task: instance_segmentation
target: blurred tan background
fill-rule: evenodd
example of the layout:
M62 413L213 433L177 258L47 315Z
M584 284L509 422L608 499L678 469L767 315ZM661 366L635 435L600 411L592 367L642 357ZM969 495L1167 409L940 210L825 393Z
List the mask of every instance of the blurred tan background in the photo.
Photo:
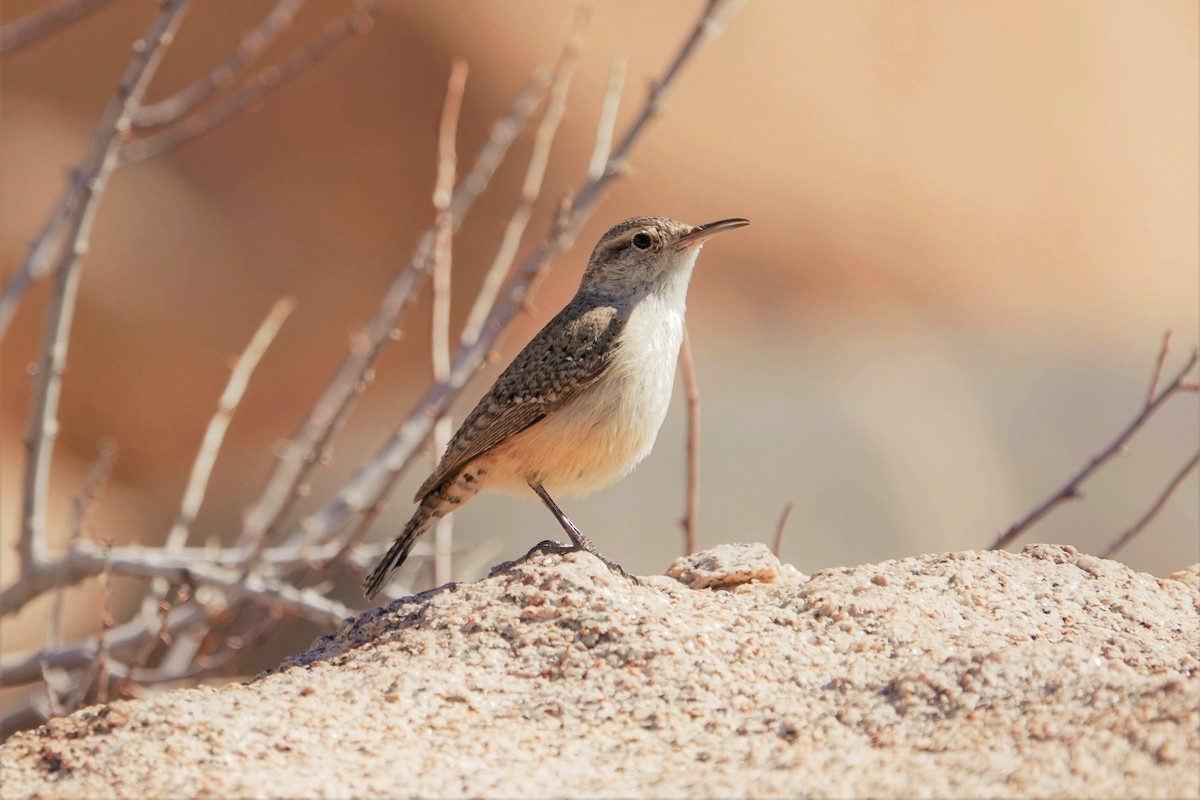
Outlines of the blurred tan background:
M700 544L771 539L783 505L794 502L783 554L805 572L923 552L979 548L1061 484L1133 417L1142 401L1163 329L1176 330L1171 371L1200 335L1198 6L1195 2L817 3L752 0L695 60L619 182L503 344L499 363L467 390L458 420L491 377L572 293L592 242L611 224L633 214L668 214L694 223L745 215L753 226L713 242L702 256L691 290L689 322L702 397ZM431 218L435 133L450 59L461 55L471 63L458 145L465 166L532 69L555 59L573 18L572 5L544 0L392 3L372 29L243 115L164 157L119 171L104 198L84 270L56 449L54 541L63 541L67 510L101 438L112 437L122 452L91 529L120 543L162 539L230 363L276 298L292 294L299 306L258 372L232 427L196 530L200 539L230 540L263 485L276 443L291 434L339 362L349 338ZM10 275L81 154L155 4L117 0L79 24L0 63L0 269ZM630 1L594 3L588 40L527 246L542 235L560 194L582 180L612 56L630 57L618 129L626 124L703 4ZM1087 500L1058 510L1023 540L1069 543L1095 553L1139 517L1200 442L1195 397L1176 399L1086 488ZM682 549L685 408L679 395L653 455L625 482L565 508L608 555L634 571L661 571ZM388 351L307 508L322 502L406 415L429 379L427 296ZM46 294L44 285L30 292L2 345L2 581L11 581L23 434ZM196 0L149 93L153 101L182 86L223 56L271 4L268 0ZM527 133L455 243L455 324L460 325L518 192L530 139ZM1194 474L1124 560L1160 576L1198 559L1200 483ZM558 530L541 506L485 495L456 515L456 535L467 541L495 540L509 559ZM263 56L270 63L318 33L347 4L317 0ZM407 518L424 467L410 473L372 535L388 539ZM16 19L42 4L5 0L0 21Z

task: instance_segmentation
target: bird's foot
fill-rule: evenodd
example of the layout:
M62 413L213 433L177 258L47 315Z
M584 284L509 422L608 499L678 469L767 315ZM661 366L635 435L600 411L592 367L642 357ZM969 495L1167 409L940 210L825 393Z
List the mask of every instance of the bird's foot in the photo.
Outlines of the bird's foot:
M628 573L618 564L610 560L601 554L588 539L580 534L581 542L573 542L569 544L560 543L553 540L544 540L533 546L526 554L522 560L533 558L537 556L550 554L563 555L574 552L585 552L597 558L615 573L625 578L636 585L640 583L636 577Z
M525 558L531 558L539 554L563 554L576 551L578 548L573 544L565 544L553 540L547 539L540 542L535 545L526 553Z

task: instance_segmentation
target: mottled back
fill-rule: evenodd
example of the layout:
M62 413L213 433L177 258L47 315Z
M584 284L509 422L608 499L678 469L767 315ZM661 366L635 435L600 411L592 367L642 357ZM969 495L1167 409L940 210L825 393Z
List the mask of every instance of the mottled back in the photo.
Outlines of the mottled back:
M489 393L482 398L457 431L433 474L422 484L415 497L417 503L443 483L456 477L470 461L551 414L593 384L613 361L616 339L629 318L629 309L577 296L535 336L498 378Z

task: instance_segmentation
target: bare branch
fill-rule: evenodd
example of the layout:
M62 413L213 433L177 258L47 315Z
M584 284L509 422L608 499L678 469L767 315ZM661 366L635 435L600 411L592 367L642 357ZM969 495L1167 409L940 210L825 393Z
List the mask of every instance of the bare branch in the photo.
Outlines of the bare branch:
M518 202L508 221L499 247L482 283L461 334L462 344L468 344L477 338L504 280L515 258L534 206L538 199L556 132L564 112L572 77L580 56L587 27L587 14L580 10L555 70L546 109L535 133L534 142Z
M679 362L684 384L688 415L686 455L687 453L687 471L685 515L682 521L685 535L685 555L696 553L698 549L697 537L699 488L699 451L700 401L689 337L685 328L679 355Z
M198 513L206 493L207 485L226 433L255 369L295 306L293 298L284 298L275 303L233 366L228 382L218 401L217 408L206 429L183 494L179 514L165 542L166 550L177 550L186 544L191 526Z
M0 686L13 686L27 684L40 679L42 666L64 670L77 669L91 664L97 653L99 642L95 636L79 642L71 647L52 652L24 653L0 657ZM121 658L127 653L132 653L143 645L147 634L145 628L140 621L136 620L115 627L106 634L110 652ZM193 624L205 617L205 611L196 606L174 608L168 618L166 629L168 633Z
M347 416L357 395L365 385L364 380L383 346L389 341L428 273L432 257L434 231L426 231L409 261L397 273L362 335L358 336L308 417L286 446L260 498L247 515L240 543L261 548L274 538L276 529L291 507L301 486L316 463L327 454L333 436ZM517 97L506 115L496 122L471 171L456 187L450 205L452 225L457 228L489 181L546 90L549 77L539 70Z
M430 432L434 419L441 415L477 370L508 323L524 308L530 288L545 271L553 259L568 246L591 213L605 188L617 174L666 96L682 68L701 46L721 31L719 22L728 18L727 10L741 3L724 4L714 0L709 3L661 81L653 91L599 178L586 181L570 207L556 219L553 228L534 252L524 260L493 308L478 337L468 345L461 347L455 358L449 379L430 390L398 431L393 434L376 455L322 510L308 520L302 528L313 530L324 538L341 529L351 516L377 508Z
M84 523L88 512L109 479L119 453L118 446L110 439L105 439L100 442L98 456L86 475L82 489L73 502L70 529L70 543L74 543L83 537Z
M793 509L794 503L789 500L785 505L778 521L776 527L773 549L773 552L778 558L781 553L782 544L787 522Z
M187 542L191 527L204 500L209 479L231 420L261 359L294 309L296 303L290 298L284 298L275 303L232 368L229 380L218 401L217 408L206 429L182 497L179 513L164 543L165 551L179 551ZM148 627L161 626L161 618L165 613L165 600L171 584L164 578L155 578L143 602L143 612Z
M76 21L103 5L108 0L62 0L53 6L28 15L4 26L0 31L0 56L7 55L50 34L69 23Z
M1146 396L1145 405L1149 406L1153 401L1158 391L1165 362L1168 352L1172 331L1168 328L1164 333L1162 343L1156 361L1150 384Z
M119 154L121 164L140 162L162 154L204 134L229 118L251 106L268 93L294 78L324 58L344 40L356 33L364 33L370 30L374 16L388 0L366 0L329 25L323 33L280 63L265 68L236 92L159 133L125 144Z
M1102 558L1112 558L1139 534L1158 514L1171 496L1188 475L1200 465L1200 450L1190 460L1172 479L1167 486L1147 512L1131 527L1115 540L1102 554Z
M107 703L109 649L107 635L114 626L111 609L112 604L111 585L111 564L109 558L112 545L111 539L106 539L104 546L104 564L100 573L99 588L99 607L100 629L97 637L98 641L97 654L95 661L97 691L95 699L97 703ZM91 681L81 682L80 700ZM78 708L79 701L73 701L71 705Z
M299 589L274 579L253 575L244 578L239 568L225 568L205 559L169 553L157 548L135 548L131 547L103 549L88 541L80 541L61 559L43 566L33 575L0 592L0 603L6 615L15 613L33 599L54 588L76 584L86 578L99 576L108 562L114 575L143 578L164 578L171 582L210 587L221 592L226 604L242 600L251 600L259 605L325 625L337 625L347 614L347 609L340 603L330 600L311 590Z
M1097 454L1058 491L1009 528L989 548L1002 549L1060 504L1080 496L1079 488L1098 468L1123 450L1127 442L1162 404L1178 391L1187 391L1185 377L1196 365L1200 355L1194 348L1185 365L1162 391L1147 400L1142 410L1126 428L1106 447ZM1152 388L1157 388L1159 368L1156 368ZM1164 344L1159 357L1160 361L1165 358L1166 340L1164 336Z
M456 58L451 69L438 137L438 166L433 199L436 214L434 260L432 275L432 324L431 339L433 379L439 382L447 377L450 367L449 334L450 320L453 221L450 214L451 193L455 182L457 162L455 139L468 69L466 61ZM444 517L435 528L435 580L438 585L448 582L451 576L452 521ZM451 421L448 415L443 415L435 424L435 449L438 454L446 447L452 434Z
M627 57L622 54L613 57L608 84L599 119L593 154L589 163L587 175L589 180L596 180L601 176L610 157L617 115L619 108L627 64Z
M53 271L55 281L46 316L45 330L26 445L27 456L23 482L22 524L18 547L23 575L29 573L45 558L45 520L53 445L58 432L57 415L82 258L88 247L88 239L99 198L115 165L115 156L120 137L129 129L129 117L136 108L161 59L164 47L170 42L190 0L167 0L143 39L134 45L134 54L107 109L77 177L50 218L64 215L64 247ZM36 241L18 272L33 274L33 260L40 245Z
M285 29L289 26L305 0L277 0L258 25L248 31L234 51L211 70L171 96L160 101L142 106L133 116L132 123L135 128L146 128L171 123L183 116L228 84L243 70Z
M101 441L98 457L89 470L82 489L73 502L70 529L69 545L73 546L82 538L84 523L88 511L108 480L118 453L115 443L108 439ZM47 665L43 665L43 679L46 684L49 716L60 716L74 710L71 703L62 701L57 686L61 684L67 685L67 675L61 671L52 669ZM53 652L62 648L62 623L66 586L60 586L56 592L47 631L46 652Z
M589 215L599 196L607 187L609 180L619 174L624 168L629 155L650 121L664 110L666 100L678 74L699 49L720 34L731 17L743 4L743 0L709 0L698 21L662 77L652 87L648 97L638 116L627 130L607 164L602 175L588 181L576 196L575 205L582 213L577 224L570 227L571 238Z

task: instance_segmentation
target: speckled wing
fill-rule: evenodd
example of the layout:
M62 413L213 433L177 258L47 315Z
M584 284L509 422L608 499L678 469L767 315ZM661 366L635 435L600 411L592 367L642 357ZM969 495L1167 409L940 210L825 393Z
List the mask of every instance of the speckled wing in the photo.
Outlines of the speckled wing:
M577 298L547 324L515 358L460 426L433 474L423 484L414 498L418 502L446 480L454 477L472 460L549 415L594 383L612 362L615 340L627 321L629 312L610 305L597 305Z

